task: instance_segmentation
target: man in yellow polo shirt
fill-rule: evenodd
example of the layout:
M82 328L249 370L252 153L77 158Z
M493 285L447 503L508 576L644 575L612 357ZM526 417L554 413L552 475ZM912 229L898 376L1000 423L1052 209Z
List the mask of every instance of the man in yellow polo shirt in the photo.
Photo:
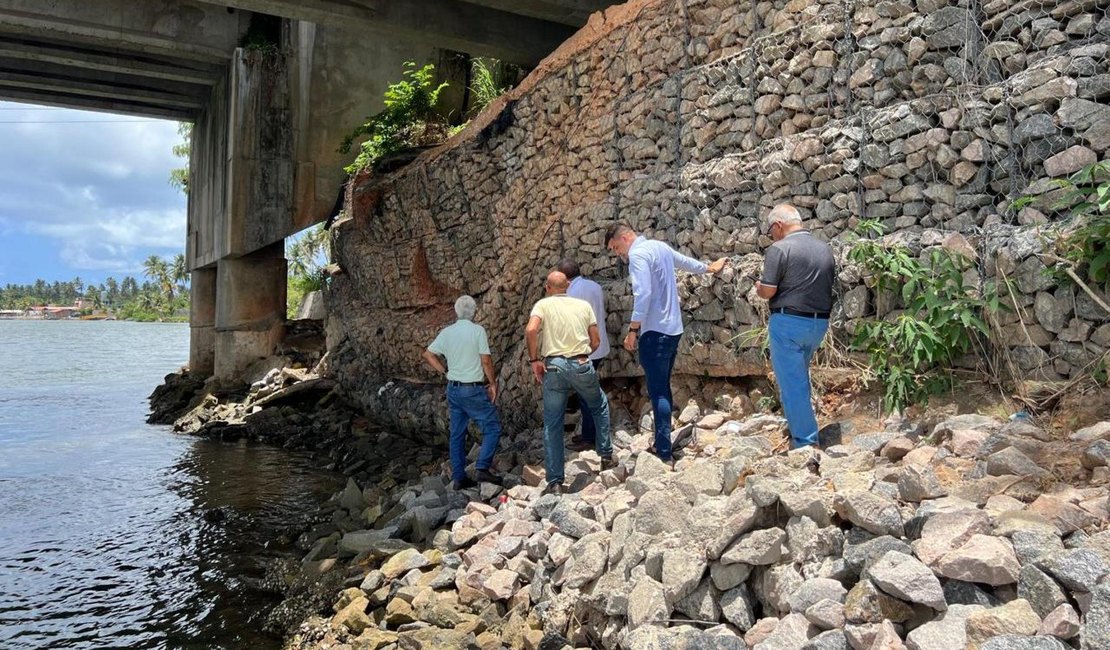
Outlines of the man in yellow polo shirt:
M544 493L562 494L565 466L564 419L568 395L573 390L590 411L596 426L596 447L602 458L602 470L613 467L608 400L600 386L598 376L588 356L600 345L600 335L593 308L587 301L565 295L570 284L564 272L554 271L548 275L545 284L546 296L533 306L525 333L530 365L536 381L543 385L545 463L547 486Z

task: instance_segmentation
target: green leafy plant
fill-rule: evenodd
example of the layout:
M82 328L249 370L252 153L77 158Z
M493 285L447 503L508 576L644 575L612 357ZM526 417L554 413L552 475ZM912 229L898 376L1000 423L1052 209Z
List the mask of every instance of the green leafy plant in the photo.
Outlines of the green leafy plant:
M880 238L884 230L879 223L866 221L858 226L856 232L858 238L849 253L849 259L862 267L871 279L876 290L896 293L905 309L894 318L864 320L856 326L852 347L867 354L871 373L881 382L883 389L883 408L889 411L902 410L907 406L927 400L929 395L952 385L951 361L971 350L977 338L989 336L989 329L983 317L986 310L998 310L1001 305L997 295L984 296L964 281L963 271L969 263L964 257L944 249L930 250L926 263L919 260L906 246L885 244Z
M774 396L762 396L757 401L755 405L756 409L760 412L767 413L773 412L778 406L778 402Z
M1072 273L1085 276L1092 283L1110 292L1110 161L1103 161L1086 166L1066 179L1056 180L1056 185L1067 190L1055 208L1070 210L1074 218L1060 230L1054 244L1058 259L1055 270L1059 279L1063 280Z
M171 150L174 156L185 159L185 167L171 169L169 180L170 185L180 190L187 195L189 190L188 183L189 167L188 167L191 151L193 127L192 123L183 122L178 124L178 133L182 138L182 142L172 147Z
M435 84L435 68L431 63L419 68L414 62L405 62L401 81L390 84L384 95L385 110L371 117L345 137L339 149L340 153L348 153L358 139L366 137L359 147L359 152L353 163L344 169L350 174L373 166L384 158L410 148L442 142L446 137L449 127L447 120L436 112L441 91L447 87L448 83Z
M502 86L495 71L501 63L494 59L473 58L471 64L470 105L470 114L475 115L481 112L498 97L508 90L508 86Z

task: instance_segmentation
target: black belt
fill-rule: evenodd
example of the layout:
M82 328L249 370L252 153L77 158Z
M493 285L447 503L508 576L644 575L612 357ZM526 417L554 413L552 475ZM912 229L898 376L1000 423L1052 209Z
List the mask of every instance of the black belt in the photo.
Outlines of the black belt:
M831 316L829 312L805 312L784 307L771 309L771 314L783 314L796 316L815 319L827 319Z
M483 386L487 384L487 381L465 382L450 380L447 382L449 386L460 386L464 387L475 386Z

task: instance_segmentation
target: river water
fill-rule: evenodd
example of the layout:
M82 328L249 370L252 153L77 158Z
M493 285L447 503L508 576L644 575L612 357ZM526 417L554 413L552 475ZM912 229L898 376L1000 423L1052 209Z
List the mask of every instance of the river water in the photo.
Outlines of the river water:
M0 321L0 648L278 648L281 640L262 632L262 616L278 599L259 584L267 562L291 554L291 543L325 497L340 487L339 477L317 469L308 457L264 446L207 441L174 434L166 427L145 425L148 393L188 358L188 325L112 322Z

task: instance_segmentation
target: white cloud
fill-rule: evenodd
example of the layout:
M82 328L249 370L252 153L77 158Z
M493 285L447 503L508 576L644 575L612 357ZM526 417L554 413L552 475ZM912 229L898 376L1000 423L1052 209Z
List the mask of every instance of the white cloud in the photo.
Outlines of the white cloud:
M0 158L0 234L18 232L43 236L56 241L62 262L79 269L118 271L136 269L141 259L152 253L164 255L182 251L185 245L186 197L168 184L169 171L186 163L172 154L172 147L180 142L176 123L78 111L49 109L0 102L0 135L4 153Z
M185 240L185 210L181 209L162 212L123 212L105 211L94 221L84 219L80 221L48 223L31 223L24 225L27 232L57 238L69 244L94 244L109 251L116 250L123 251L138 247L181 248Z

